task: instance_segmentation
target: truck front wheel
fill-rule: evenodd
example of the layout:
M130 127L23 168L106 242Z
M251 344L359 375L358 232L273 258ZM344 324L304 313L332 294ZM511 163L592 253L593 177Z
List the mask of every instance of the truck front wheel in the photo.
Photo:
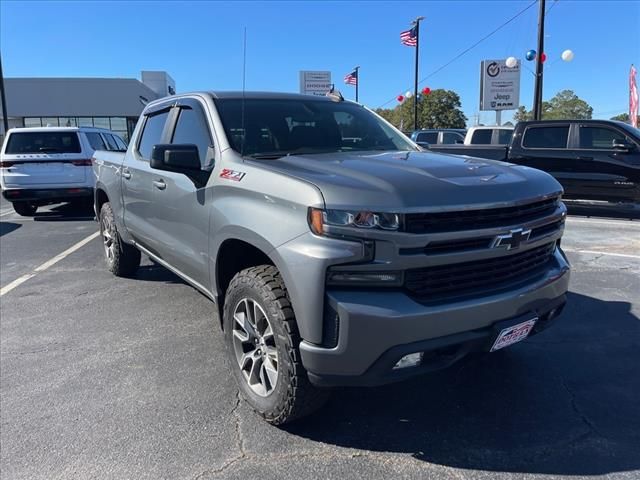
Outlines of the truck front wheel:
M300 339L293 310L282 278L278 270L272 265L262 265L242 270L232 280L227 291L224 307L224 328L229 364L244 399L268 422L277 425L287 423L311 413L323 405L329 394L327 390L317 389L311 385L301 361L298 346Z
M126 277L133 275L140 265L141 256L140 251L134 247L123 242L117 230L112 209L110 203L107 202L102 205L100 212L100 232L103 244L107 266L110 272L117 276Z

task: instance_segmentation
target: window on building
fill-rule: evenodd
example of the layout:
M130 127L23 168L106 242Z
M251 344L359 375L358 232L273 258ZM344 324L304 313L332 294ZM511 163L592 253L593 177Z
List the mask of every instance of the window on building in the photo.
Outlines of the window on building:
M625 135L622 133L610 128L598 126L580 126L580 149L613 149L613 141L625 142Z
M208 161L207 156L208 148L211 144L211 137L207 125L206 120L200 108L181 108L177 124L172 139L172 143L177 144L193 144L197 145L201 163L204 168L208 165Z
M564 126L529 127L525 132L523 142L523 146L527 148L555 148L553 149L567 148L567 144L569 129L569 125Z
M76 127L77 125L77 118L75 117L59 117L59 126L64 127Z
M124 117L111 117L110 120L110 129L114 131L126 131L127 129L127 125L126 118Z
M42 126L47 127L47 126L58 127L59 125L58 121L58 117L42 117Z
M78 126L85 127L93 127L93 118L91 117L78 117Z
M110 124L109 117L93 117L93 119L94 127L98 128L111 129Z
M27 127L40 127L42 126L42 122L40 117L32 117L28 118L24 118L24 126Z
M144 127L138 146L138 150L142 157L150 160L152 151L154 145L161 143L162 135L169 111L167 110L145 118L146 119Z
M89 142L93 150L108 150L100 134L96 132L87 132L86 135Z

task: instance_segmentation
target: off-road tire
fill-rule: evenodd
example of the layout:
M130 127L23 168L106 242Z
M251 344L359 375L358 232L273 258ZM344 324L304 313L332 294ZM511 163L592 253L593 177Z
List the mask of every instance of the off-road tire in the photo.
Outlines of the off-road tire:
M310 383L302 363L298 347L300 339L295 317L284 282L278 270L273 265L263 265L242 270L234 276L227 290L224 305L224 326L227 355L230 368L243 398L254 410L268 422L275 425L285 424L310 414L321 407L329 397L330 391L326 389L318 389ZM267 316L274 333L275 344L278 356L278 379L272 392L266 396L259 396L250 388L239 366L234 352L233 335L233 316L235 308L245 298L250 298L261 306Z
M113 211L109 202L105 202L101 207L99 220L101 238L105 247L105 258L108 270L115 275L121 277L130 277L136 272L140 264L141 259L141 255L139 250L132 246L123 242L119 234L115 223ZM112 253L111 258L107 252L105 233L105 229L111 237L112 245Z
M34 216L37 210L38 206L35 204L24 201L20 201L18 202L13 202L13 208L18 215L27 217L30 216Z

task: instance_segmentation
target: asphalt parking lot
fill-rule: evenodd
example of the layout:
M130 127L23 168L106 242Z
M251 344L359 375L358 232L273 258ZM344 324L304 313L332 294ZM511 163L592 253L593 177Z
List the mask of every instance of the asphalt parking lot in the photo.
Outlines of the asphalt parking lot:
M104 268L100 240L89 237L98 229L90 213L63 205L45 208L33 219L18 217L5 202L0 203L0 443L0 475L3 479L170 478L200 479L223 478L337 478L470 478L640 478L640 220L570 216L563 244L574 266L568 306L556 327L505 351L480 357L428 376L383 388L336 390L329 404L313 417L281 429L263 423L240 401L223 356L223 342L211 302L170 273L146 260L136 279L116 279Z

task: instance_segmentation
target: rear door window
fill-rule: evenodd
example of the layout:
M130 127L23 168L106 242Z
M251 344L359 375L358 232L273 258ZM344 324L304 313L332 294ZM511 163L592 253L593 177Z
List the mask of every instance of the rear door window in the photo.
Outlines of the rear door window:
M505 130L501 129L499 130L498 131L498 144L503 145L510 144L513 133L513 130Z
M565 126L536 126L527 128L524 135L523 142L523 147L528 148L566 149L569 132L569 125Z
M100 134L96 132L86 132L86 135L92 149L95 150L107 150L107 147Z
M9 154L60 153L81 153L81 148L77 132L55 132L14 132L9 137L6 148L5 153Z
M127 146L126 142L120 137L117 135L113 135L113 137L117 144L120 150L122 150L126 151L128 147Z
M431 144L436 144L437 142L437 137L438 133L436 132L423 132L418 134L416 138L416 142L425 142Z
M111 150L119 150L119 148L115 140L111 134L103 134L103 136L108 145L110 151Z
M170 111L166 110L147 117L145 123L144 127L138 146L138 150L141 156L147 160L151 158L152 149L154 145L161 143L163 131Z
M601 126L594 126L580 125L580 149L613 149L613 141L626 142L626 137L624 134L613 129Z
M464 140L464 136L461 134L457 132L443 132L443 137L442 143L445 144L451 144L462 143Z
M491 140L493 129L481 129L473 132L471 140L471 144L487 145L491 144Z

